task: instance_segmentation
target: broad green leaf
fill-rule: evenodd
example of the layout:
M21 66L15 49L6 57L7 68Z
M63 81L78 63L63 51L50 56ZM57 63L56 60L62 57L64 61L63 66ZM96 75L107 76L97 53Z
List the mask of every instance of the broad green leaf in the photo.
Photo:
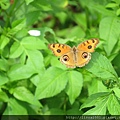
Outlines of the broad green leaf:
M100 92L102 93L97 93L90 96L87 100L81 107L80 109L86 108L87 107L91 107L95 106L95 107L89 110L82 115L106 115L106 111L107 103L109 97L109 93L107 92Z
M23 86L19 87L14 88L13 93L14 97L18 99L19 100L24 101L37 106L41 107L42 105L40 103L35 97L28 89ZM23 98L23 96L24 96L24 97Z
M111 94L109 97L107 105L108 110L111 115L120 115L120 104L118 100L114 94Z
M21 46L22 46L26 49L34 50L39 49L39 50L42 49L47 49L46 45L45 45L44 41L41 40L37 37L27 37L23 38L21 42Z
M41 80L43 75L45 71L43 70L41 70L39 74L35 75L30 79L32 83L36 86L37 86L40 81Z
M108 16L115 16L115 12L111 10L107 10L105 7L106 4L108 4L107 0L105 4L105 0L104 2L100 0L95 1L97 0L90 0L92 1L88 0L83 0L85 1L81 0L80 1L80 3L85 4L83 5L87 7L91 10L90 11L94 12L92 10L99 12L101 15Z
M0 7L4 10L8 9L10 5L10 2L7 0L1 0L0 3Z
M36 72L33 67L34 66L26 65L16 64L12 66L8 72L9 73L7 73L10 79L10 81L19 80L31 77L32 75L36 73Z
M41 10L45 11L49 11L53 9L52 8L50 4L50 0L48 5L48 1L46 0L42 1L44 0L34 0L36 1L32 2L32 5L38 9Z
M89 83L88 85L88 89L89 97L92 93L93 94L100 92L106 92L110 90L106 89L108 88L104 86L102 82L101 80L100 82L100 80L96 78L92 78L91 81L90 85Z
M86 69L98 77L99 77L103 79L113 79L117 80L118 78L117 74L116 73L109 60L104 56L103 55L98 53L94 53L93 55L92 53L92 59L89 64L85 66Z
M9 76L11 80L15 80L28 78L32 76L32 75L36 73L40 73L42 69L42 73L40 74L43 74L44 68L43 57L41 53L42 52L40 52L36 50L27 50L25 51L28 57L27 62L26 60L26 65L18 64L12 66L8 73L8 77Z
M15 36L17 39L18 41L18 38L21 42L21 39L26 37L27 35L28 37L28 29L26 28L22 28L22 30L18 31L15 35Z
M82 27L84 27L85 31L87 27L86 20L87 19L85 14L83 13L74 13L73 16L74 19L73 19L76 23ZM82 37L79 38L82 38L86 36L84 36L85 34L86 33L82 31Z
M46 34L46 32L50 32L54 37L56 36L53 30L54 29L52 29L48 27L45 27L37 29L41 32L40 39L43 40L44 40L44 38Z
M26 14L26 25L29 26L33 25L39 18L39 17L41 14L39 13L42 13L38 10L33 10L35 11L30 11L30 12Z
M14 42L10 49L10 58L16 58L20 56L22 54L24 49L23 48L20 44L19 42Z
M28 63L31 67L35 68L33 69L35 70L39 73L41 70L42 69L43 70L44 69L43 56L40 51L34 50L26 50L26 51L28 58L27 65Z
M106 115L106 100L105 100L103 101L102 101L95 107L89 110L82 115Z
M55 96L56 95L62 91L63 90L64 90L68 80L68 76L66 75L66 71L61 70L63 69L54 68L56 67L52 67L47 70L46 71L43 75L42 80L39 81L41 82L39 82L35 92L36 97L39 99L41 99Z
M23 64L26 62L26 54L27 53L23 52L20 57L20 63Z
M56 10L56 7L60 8L58 7L62 8L66 7L68 4L68 0L54 0L49 2L51 3L52 7L56 6L55 8Z
M55 56L53 55L48 57L50 57L50 60L51 66L60 68L66 70L68 68L59 61L61 60L57 60L59 59ZM52 54L53 54L53 53L52 52Z
M9 99L7 95L4 91L0 90L0 101L4 102L8 102Z
M13 28L16 30L21 30L24 26L25 28L25 23L26 19L21 19L19 20L13 21L12 25L12 29Z
M20 104L22 103L17 100L13 98L10 98L7 104L7 106L3 114L4 115L27 115L28 114L26 108Z
M7 73L0 72L0 85L4 85L5 84L9 81L9 79L6 74Z
M57 41L60 43L65 44L68 42L80 41L80 39L76 37L67 38L63 38L57 37ZM60 30L59 35L61 35L62 34ZM66 31L61 31L64 32ZM64 33L63 32L63 34L64 34ZM72 46L71 45L71 47L72 47Z
M106 8L112 8L120 6L116 3L108 3L106 6Z
M73 108L66 111L66 112L68 116L71 115L82 115L84 113L77 108ZM67 118L67 117L66 116L66 118Z
M119 99L120 97L120 89L118 88L113 88L113 90L115 94Z
M109 93L107 92L98 92L100 93L91 94L93 95L89 96L85 103L80 107L80 110L87 107L97 106L99 103L107 98L108 98Z
M116 44L120 35L119 30L120 24L120 20L116 17L105 17L100 23L99 30L100 38L105 40L105 42L104 47L106 52L108 56L112 53L112 51Z
M0 49L2 49L9 43L10 39L7 37L3 35L0 37Z
M60 118L61 115L61 119L62 120L63 118L62 114L63 115L65 115L65 112L62 110L58 108L51 108L53 109L49 109L47 112L46 111L44 115L59 115L59 120ZM56 119L57 119L57 118L56 117Z
M74 38L76 37L77 38L81 38L85 37L85 33L83 29L78 26L73 27L72 29L68 28L61 30L57 32L57 35L62 37L63 36L67 37L65 38L67 39L63 38L65 39L59 38L58 42L59 41L61 43L64 43L68 41L74 41L72 40L76 41L75 40ZM81 34L80 35L80 33L81 33ZM73 37L73 36L74 36L75 37ZM62 42L61 41L62 39Z
M9 34L14 34L18 32L20 30L26 26L26 19L21 19L14 21L12 24L12 28L9 32Z
M26 1L26 5L28 5L35 0L24 0Z
M120 14L120 8L116 11L116 15L119 16Z
M8 62L4 59L0 59L0 70L7 71L9 68Z
M73 104L75 100L79 95L81 91L83 84L83 79L82 74L76 71L69 71L68 74L68 84L66 90L67 95L68 93L69 99L71 104Z

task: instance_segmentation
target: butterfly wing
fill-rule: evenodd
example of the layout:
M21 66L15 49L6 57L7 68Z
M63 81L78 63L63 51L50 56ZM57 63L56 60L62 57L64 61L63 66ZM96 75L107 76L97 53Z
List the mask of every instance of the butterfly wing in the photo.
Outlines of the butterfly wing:
M55 56L61 56L65 54L66 53L70 52L72 50L70 46L64 44L60 44L56 43L58 44L50 44L49 43L48 48L52 50Z
M75 68L76 67L75 60L76 62L75 58L75 54L72 49L71 51L67 53L60 57L60 59L61 63L62 63L66 65L66 67L71 68Z
M86 65L90 60L91 58L91 54L89 52L81 51L77 50L76 53L76 66L78 67L82 67Z
M94 50L96 46L99 42L99 40L94 38L95 39L86 40L88 41L83 42L77 46L76 55L76 66L81 67L85 66L90 60L91 58L91 53L95 51Z
M77 49L81 51L90 52L94 52L94 50L96 46L99 42L99 40L95 38L93 39L91 39L81 43L77 46Z

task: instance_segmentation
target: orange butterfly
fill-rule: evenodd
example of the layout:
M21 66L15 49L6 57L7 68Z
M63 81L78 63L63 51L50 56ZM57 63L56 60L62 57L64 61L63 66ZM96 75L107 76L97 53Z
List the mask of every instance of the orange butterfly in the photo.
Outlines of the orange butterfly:
M96 46L99 42L99 40L95 38L93 39L92 39L85 41L81 43L76 47L71 48L70 46L63 44L57 44L59 43L54 44L50 44L48 45L49 49L51 49L53 52L55 56L59 56L60 57L60 61L68 67L70 68L81 67L85 66L90 60L91 58L91 53L95 51L94 50Z

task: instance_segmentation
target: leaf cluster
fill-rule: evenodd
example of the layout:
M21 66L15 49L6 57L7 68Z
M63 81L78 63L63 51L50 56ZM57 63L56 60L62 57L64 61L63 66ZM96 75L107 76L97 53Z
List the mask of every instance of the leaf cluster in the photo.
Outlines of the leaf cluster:
M0 22L0 113L3 115L120 115L120 65L119 63L120 59L120 34L119 30L120 26L120 4L119 0L73 0L18 0L0 0L0 15L1 13ZM85 39L89 39L92 38L99 38L100 42L96 49L96 52L92 54L92 58L89 64L82 68L70 69L61 64L48 48L48 44L57 42L70 45L71 47L80 43ZM28 33L30 29L40 31L40 36L32 36Z

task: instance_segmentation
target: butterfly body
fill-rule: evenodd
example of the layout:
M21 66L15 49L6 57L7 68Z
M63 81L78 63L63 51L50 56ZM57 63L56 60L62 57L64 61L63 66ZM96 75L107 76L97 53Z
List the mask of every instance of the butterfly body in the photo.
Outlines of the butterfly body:
M60 44L56 43L57 44L52 44L48 45L49 49L51 49L53 51L54 55L60 57L61 64L62 63L66 65L66 66L70 68L81 67L85 66L90 60L91 58L91 53L94 52L94 49L98 43L99 42L98 39L91 39L89 40L88 40L84 42L81 43L76 47L71 48L70 46L64 44Z

